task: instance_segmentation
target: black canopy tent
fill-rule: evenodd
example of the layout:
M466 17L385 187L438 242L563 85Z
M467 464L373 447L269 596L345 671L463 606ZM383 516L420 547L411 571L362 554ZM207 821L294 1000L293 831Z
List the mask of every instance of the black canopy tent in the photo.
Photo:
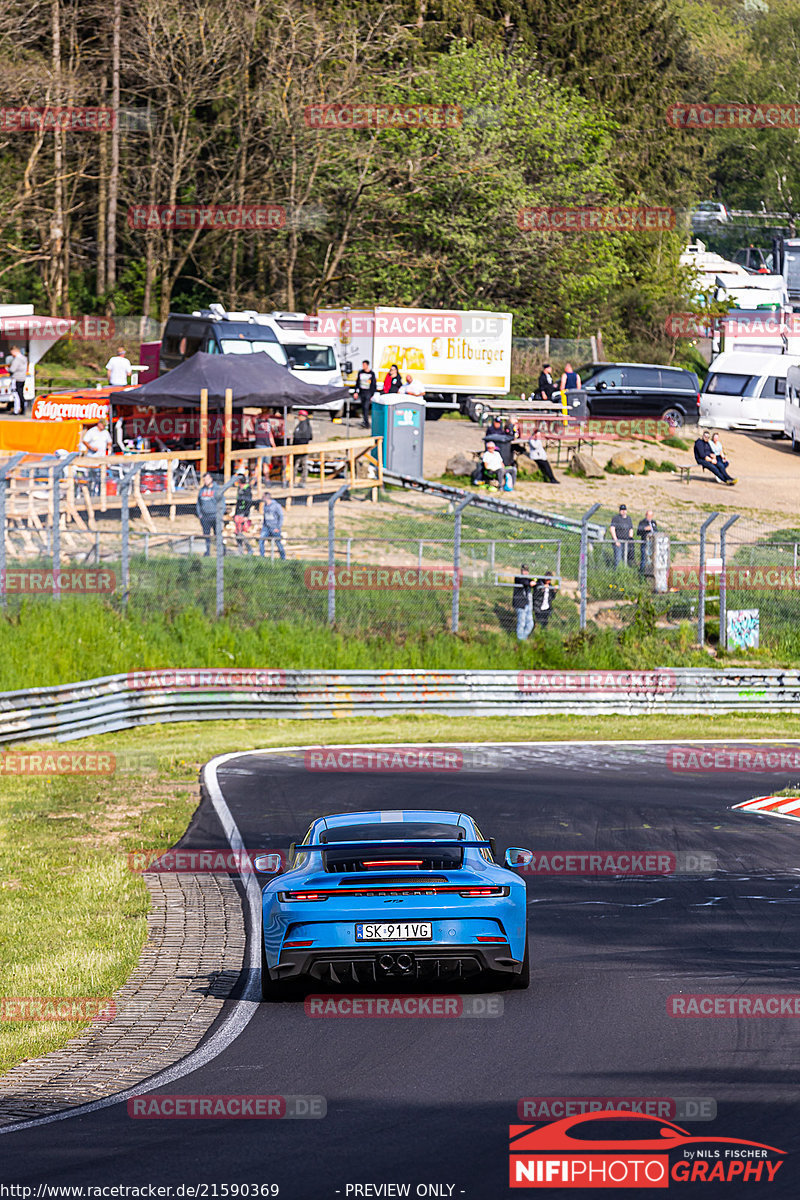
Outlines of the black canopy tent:
M295 406L315 408L337 399L343 399L351 393L347 387L319 387L298 379L264 352L222 355L197 352L177 367L154 380L113 396L117 402L166 409L175 408L200 409L200 392L207 389L209 404L218 407L223 404L226 390L232 390L234 408L255 407L282 407L286 409Z
M292 375L287 368L277 363L265 352L220 355L198 352L173 369L141 386L113 394L109 401L117 406L132 405L160 410L179 409L193 411L201 409L201 392L207 391L208 410L223 411L227 390L232 394L232 411L247 408L283 408L285 435L287 412L292 407L317 408L333 401L350 397L350 389L345 387L323 387L306 383Z

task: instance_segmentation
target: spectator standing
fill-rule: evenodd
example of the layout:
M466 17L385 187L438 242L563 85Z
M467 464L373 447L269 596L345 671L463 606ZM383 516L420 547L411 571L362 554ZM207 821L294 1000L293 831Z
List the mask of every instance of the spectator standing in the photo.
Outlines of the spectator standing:
M355 393L361 405L362 417L362 423L365 428L370 428L370 416L372 400L377 388L376 374L370 369L370 364L368 360L363 360L362 368L357 377Z
M211 538L211 533L215 526L217 506L217 489L211 474L207 472L202 479L196 503L196 512L201 525L202 531L206 546L204 556L210 556Z
M537 428L532 435L528 443L529 455L539 468L545 481L551 483L558 484L559 482L554 475L548 459L546 450L539 430Z
M124 346L119 346L115 355L108 360L106 367L108 382L109 386L127 386L132 370L132 364L126 355Z
M268 540L275 541L281 560L285 560L286 556L281 534L284 518L284 510L269 493L265 493L262 520L262 526L259 541L259 555L264 558L265 552L265 545Z
M107 422L101 419L84 431L81 437L79 448L83 447L86 454L93 458L104 458L109 454L112 444L112 439L107 427ZM100 495L100 471L96 468L90 468L90 495Z
M618 513L612 518L609 529L613 545L614 561L614 567L617 568L622 563L629 566L630 558L630 549L634 535L632 520L628 515L626 504L620 504Z
M250 516L253 503L252 489L244 472L237 474L236 485L236 495L234 513L234 523L237 545L240 553L252 554L252 550L247 537L252 527Z
M299 419L293 432L292 445L301 446L310 444L313 438L312 428L307 410L300 409L297 414ZM302 481L299 486L306 487L308 475L308 456L304 454L295 457L295 480L299 471L302 475Z
M28 360L18 345L12 345L10 349L10 353L7 363L11 380L17 396L14 401L14 415L24 414L25 405L24 396L24 388L28 367Z
M383 389L384 394L396 393L400 391L402 385L402 381L397 364L392 364L384 380Z
M736 484L736 479L728 474L726 467L719 461L710 444L710 431L706 429L694 444L694 456L698 465L708 470L720 481L728 485Z
M551 402L555 388L555 384L551 372L551 363L544 363L539 376L537 387L537 398L546 402Z
M516 615L516 636L519 641L527 640L534 627L532 587L532 579L525 564L521 564L519 575L515 576L512 597L512 606Z
M636 535L640 542L640 552L639 573L643 576L648 573L648 568L652 568L654 545L654 536L658 529L658 525L652 510L647 510L644 516L637 526Z
M552 573L548 572L542 577L538 578L532 589L533 622L544 630L547 626L552 611L553 601L557 589L553 582Z
M494 442L489 441L471 477L472 484L478 484L485 478L487 482L493 474L497 481L498 486L502 489L504 485L506 467L500 454Z
M570 362L565 364L565 368L560 381L560 390L572 390L581 388L581 379L579 374L573 368Z
M514 436L513 427L504 428L499 417L494 417L484 436L484 441L486 448L492 442L499 453L505 465L509 467L513 465L513 458L512 445Z
M271 423L267 415L262 413L256 420L254 427L254 448L258 449L275 448L276 442ZM260 459L256 460L255 478L260 468L263 479L268 479L272 459L271 455L266 454Z

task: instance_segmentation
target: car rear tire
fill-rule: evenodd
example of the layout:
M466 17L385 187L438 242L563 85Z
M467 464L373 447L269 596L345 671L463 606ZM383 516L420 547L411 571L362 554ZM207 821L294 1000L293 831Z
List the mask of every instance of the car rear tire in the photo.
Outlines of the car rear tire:
M667 422L676 429L682 429L685 424L685 414L676 408L670 408L662 412L661 419Z
M797 438L795 433L792 433L792 439L791 437L792 447L792 451L796 453L800 452L800 443L798 443Z
M261 935L261 993L262 1001L269 1002L286 1002L296 1000L302 997L304 990L302 982L295 979L284 981L276 981L271 979L267 963L262 930Z
M512 988L516 990L524 990L529 988L530 982L529 942L526 935L525 949L524 952L522 969L519 973L512 976Z

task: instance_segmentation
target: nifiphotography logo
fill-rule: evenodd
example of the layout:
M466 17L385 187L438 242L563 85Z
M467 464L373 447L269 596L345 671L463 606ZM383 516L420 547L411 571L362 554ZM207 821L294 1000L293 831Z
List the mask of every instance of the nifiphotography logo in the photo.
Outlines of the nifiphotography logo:
M679 1183L772 1183L783 1163L784 1151L755 1141L710 1135L695 1136L671 1122L620 1109L569 1117L540 1126L510 1125L510 1187L608 1189L647 1188L667 1188Z

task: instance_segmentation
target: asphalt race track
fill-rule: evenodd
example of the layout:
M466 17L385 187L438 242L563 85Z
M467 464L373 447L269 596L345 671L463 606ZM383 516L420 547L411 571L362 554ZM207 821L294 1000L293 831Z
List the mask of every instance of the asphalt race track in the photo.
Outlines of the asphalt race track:
M504 1015L489 1019L312 1019L301 1004L264 1005L220 1057L160 1091L171 1094L322 1095L328 1114L320 1120L134 1120L120 1103L87 1115L7 1134L0 1139L0 1178L7 1185L279 1184L281 1200L394 1195L378 1185L410 1183L410 1193L488 1200L511 1193L508 1186L508 1125L518 1123L517 1102L522 1097L592 1097L711 1098L718 1110L711 1122L670 1117L693 1133L760 1141L788 1152L774 1183L670 1184L679 1195L800 1197L800 1018L675 1019L666 1012L672 993L797 993L800 901L800 824L730 811L731 804L793 783L785 774L674 774L667 768L665 746L588 746L499 749L482 768L435 774L306 771L302 753L242 755L219 768L219 784L248 848L279 849L302 837L313 817L330 812L425 807L465 809L503 852L511 844L542 851L653 850L715 855L714 872L631 879L554 876L527 878L532 980L529 992L504 992ZM202 848L225 845L215 813L205 800L181 845ZM590 1195L585 1189L547 1189L546 1196ZM351 1186L369 1184L377 1190L354 1192Z

